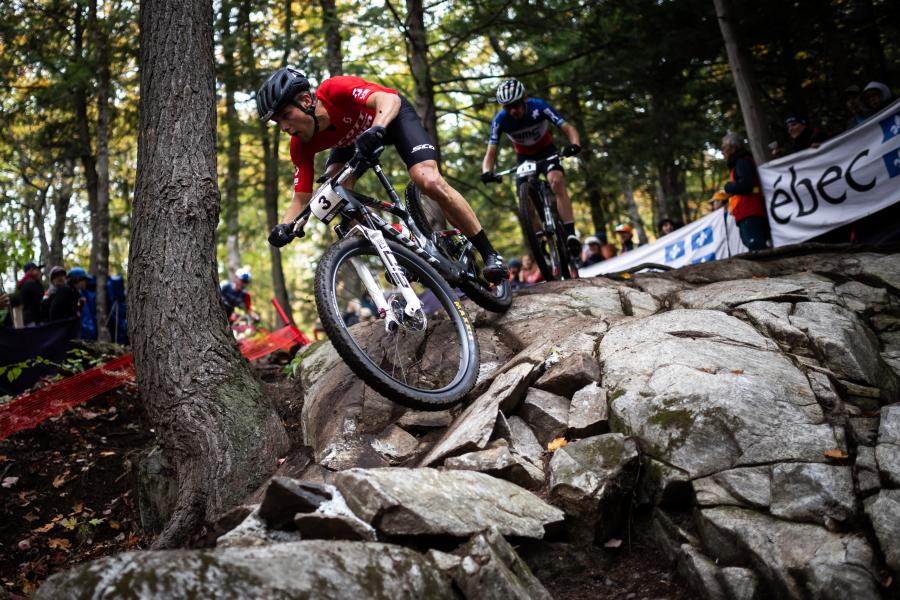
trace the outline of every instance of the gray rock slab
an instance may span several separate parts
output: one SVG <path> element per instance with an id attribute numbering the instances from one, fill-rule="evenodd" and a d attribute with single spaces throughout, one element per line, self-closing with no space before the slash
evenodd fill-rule
<path id="1" fill-rule="evenodd" d="M 740 307 L 745 313 L 752 324 L 760 331 L 793 351 L 801 351 L 809 345 L 808 338 L 804 332 L 791 324 L 789 318 L 794 306 L 788 302 L 755 301 L 744 304 Z"/>
<path id="2" fill-rule="evenodd" d="M 451 469 L 473 470 L 510 481 L 525 488 L 533 489 L 541 486 L 544 482 L 545 478 L 543 470 L 524 458 L 511 452 L 503 439 L 504 445 L 448 458 L 444 461 L 444 467 Z"/>
<path id="3" fill-rule="evenodd" d="M 718 282 L 679 292 L 675 297 L 675 306 L 683 308 L 725 310 L 754 301 L 769 301 L 792 302 L 814 299 L 837 300 L 833 283 L 813 276 L 792 276 L 752 279 L 744 279 Z"/>
<path id="4" fill-rule="evenodd" d="M 892 486 L 900 486 L 900 404 L 884 407 L 881 411 L 881 421 L 878 436 L 878 444 L 876 448 L 876 459 L 883 481 Z"/>
<path id="5" fill-rule="evenodd" d="M 900 574 L 900 490 L 881 490 L 874 502 L 867 504 L 866 511 L 870 518 L 878 541 L 885 558 L 885 562 L 895 575 Z"/>
<path id="6" fill-rule="evenodd" d="M 646 455 L 641 456 L 642 464 L 642 475 L 639 480 L 639 485 L 637 497 L 639 504 L 647 504 L 659 506 L 672 506 L 685 507 L 690 505 L 692 492 L 690 477 L 687 472 L 656 460 Z"/>
<path id="7" fill-rule="evenodd" d="M 776 345 L 745 322 L 718 311 L 698 310 L 676 310 L 614 325 L 600 342 L 599 351 L 604 370 L 603 385 L 610 404 L 610 428 L 640 438 L 642 451 L 697 478 L 737 467 L 786 461 L 826 462 L 822 453 L 838 445 L 833 430 L 827 423 L 806 376 L 778 350 Z"/>
<path id="8" fill-rule="evenodd" d="M 327 487 L 316 483 L 301 481 L 285 477 L 273 477 L 267 487 L 258 511 L 259 517 L 265 521 L 269 527 L 277 529 L 293 523 L 295 513 L 310 513 L 314 511 L 323 503 L 332 499 L 332 494 Z"/>
<path id="9" fill-rule="evenodd" d="M 258 504 L 238 525 L 217 538 L 216 543 L 216 548 L 239 548 L 267 546 L 276 543 L 294 542 L 301 539 L 300 535 L 294 528 L 292 523 L 289 531 L 269 528 L 266 523 L 258 516 Z"/>
<path id="10" fill-rule="evenodd" d="M 856 598 L 875 599 L 881 597 L 875 554 L 862 534 L 837 534 L 815 525 L 788 522 L 747 509 L 727 507 L 700 510 L 697 521 L 705 547 L 713 557 L 727 564 L 750 564 L 766 583 L 776 597 L 795 598 L 809 597 L 820 598 Z"/>
<path id="11" fill-rule="evenodd" d="M 416 451 L 418 447 L 418 440 L 412 435 L 400 427 L 393 424 L 372 440 L 371 444 L 373 449 L 387 459 L 393 464 L 399 463 L 411 457 Z"/>
<path id="12" fill-rule="evenodd" d="M 608 407 L 606 395 L 606 391 L 595 382 L 593 382 L 575 392 L 570 403 L 567 421 L 567 435 L 571 438 L 582 438 L 609 432 L 608 417 Z"/>
<path id="13" fill-rule="evenodd" d="M 539 467 L 543 465 L 542 457 L 544 452 L 544 448 L 540 443 L 532 430 L 522 418 L 516 415 L 506 418 L 507 430 L 503 435 L 508 442 L 511 450 L 530 461 L 533 464 Z"/>
<path id="14" fill-rule="evenodd" d="M 524 396 L 535 365 L 529 362 L 524 362 L 503 373 L 496 378 L 488 390 L 480 396 L 459 415 L 451 426 L 420 462 L 421 467 L 434 464 L 446 456 L 484 448 L 490 439 L 496 423 L 498 414 L 502 406 L 516 406 Z"/>
<path id="15" fill-rule="evenodd" d="M 729 600 L 761 600 L 762 596 L 760 590 L 759 579 L 754 572 L 750 569 L 739 567 L 724 567 L 718 572 L 720 582 L 723 590 L 726 596 Z"/>
<path id="16" fill-rule="evenodd" d="M 550 366 L 546 371 L 535 383 L 535 387 L 557 394 L 568 397 L 584 386 L 600 379 L 600 369 L 596 359 L 591 353 L 579 352 L 563 358 L 557 363 Z"/>
<path id="17" fill-rule="evenodd" d="M 453 418 L 450 412 L 446 410 L 442 411 L 419 411 L 409 410 L 396 422 L 399 426 L 409 431 L 425 431 L 447 427 L 453 422 Z"/>
<path id="18" fill-rule="evenodd" d="M 450 581 L 421 554 L 403 547 L 377 543 L 314 541 L 273 544 L 263 548 L 233 548 L 218 550 L 185 550 L 130 552 L 90 562 L 51 577 L 39 589 L 35 598 L 54 600 L 61 598 L 97 599 L 115 597 L 148 598 L 218 598 L 223 599 L 311 597 L 324 599 L 375 598 L 390 599 L 455 598 Z"/>
<path id="19" fill-rule="evenodd" d="M 513 548 L 495 528 L 474 536 L 461 550 L 463 557 L 455 571 L 454 581 L 466 598 L 491 598 L 521 600 L 541 599 L 548 600 L 552 598 L 543 585 L 532 573 L 528 566 L 518 555 Z"/>
<path id="20" fill-rule="evenodd" d="M 891 390 L 895 390 L 896 386 L 893 382 L 894 376 L 880 358 L 878 340 L 872 331 L 862 323 L 857 315 L 843 307 L 828 303 L 812 302 L 801 302 L 796 304 L 790 319 L 792 325 L 805 332 L 829 368 L 839 377 L 861 382 L 878 387 L 887 387 Z"/>
<path id="21" fill-rule="evenodd" d="M 601 539 L 611 531 L 622 511 L 624 500 L 628 498 L 636 482 L 636 474 L 639 463 L 639 454 L 636 441 L 623 435 L 613 433 L 584 439 L 569 444 L 555 451 L 549 463 L 550 475 L 550 494 L 551 502 L 562 508 L 570 518 L 571 532 L 579 541 L 591 541 L 596 537 Z"/>
<path id="22" fill-rule="evenodd" d="M 716 564 L 696 548 L 689 544 L 683 544 L 680 549 L 677 565 L 678 571 L 685 579 L 689 586 L 702 598 L 709 600 L 730 600 L 719 580 L 720 570 Z"/>
<path id="23" fill-rule="evenodd" d="M 855 464 L 857 485 L 857 490 L 860 495 L 867 496 L 880 488 L 880 479 L 876 457 L 875 448 L 866 446 L 858 446 Z"/>
<path id="24" fill-rule="evenodd" d="M 523 419 L 532 429 L 539 442 L 545 447 L 551 440 L 564 436 L 566 432 L 570 401 L 566 398 L 550 392 L 535 388 L 529 388 L 519 413 Z"/>
<path id="25" fill-rule="evenodd" d="M 335 484 L 355 514 L 375 527 L 378 531 L 388 535 L 443 535 L 455 537 L 468 537 L 493 525 L 503 534 L 542 539 L 545 526 L 563 520 L 563 512 L 551 506 L 527 490 L 506 481 L 473 471 L 451 470 L 389 468 L 367 470 L 355 469 L 337 473 Z"/>
<path id="26" fill-rule="evenodd" d="M 772 469 L 772 495 L 770 509 L 771 514 L 788 520 L 805 521 L 825 525 L 831 520 L 837 522 L 846 522 L 856 515 L 856 503 L 851 467 L 811 463 L 785 463 L 776 465 Z"/>
<path id="27" fill-rule="evenodd" d="M 771 467 L 767 466 L 757 466 L 732 469 L 724 471 L 705 477 L 696 479 L 692 482 L 695 493 L 697 504 L 704 507 L 724 505 L 739 506 L 751 508 L 765 508 L 770 505 L 772 496 Z"/>
<path id="28" fill-rule="evenodd" d="M 890 296 L 885 288 L 879 288 L 867 285 L 857 281 L 848 281 L 837 286 L 836 291 L 842 299 L 847 308 L 856 312 L 861 313 L 872 312 L 886 308 L 890 305 Z"/>

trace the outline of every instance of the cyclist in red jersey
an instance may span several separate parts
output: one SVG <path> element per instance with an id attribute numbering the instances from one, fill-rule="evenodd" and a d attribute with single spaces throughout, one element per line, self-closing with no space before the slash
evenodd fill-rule
<path id="1" fill-rule="evenodd" d="M 436 163 L 437 153 L 433 143 L 410 103 L 394 90 L 357 77 L 339 76 L 326 79 L 314 92 L 305 76 L 291 68 L 281 68 L 271 75 L 257 92 L 257 107 L 261 119 L 274 121 L 284 131 L 291 135 L 291 157 L 295 166 L 294 195 L 282 223 L 273 228 L 268 240 L 275 246 L 282 246 L 290 240 L 290 223 L 303 209 L 311 199 L 314 174 L 314 155 L 323 150 L 331 149 L 325 170 L 328 176 L 335 175 L 356 152 L 369 162 L 377 159 L 386 145 L 394 145 L 407 167 L 411 178 L 420 190 L 438 203 L 449 221 L 472 242 L 484 259 L 483 275 L 489 282 L 498 283 L 507 277 L 508 270 L 501 257 L 491 245 L 470 205 L 440 174 Z"/>

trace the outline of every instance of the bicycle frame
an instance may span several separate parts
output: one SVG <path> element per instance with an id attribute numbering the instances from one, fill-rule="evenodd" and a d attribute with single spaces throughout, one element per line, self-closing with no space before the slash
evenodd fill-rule
<path id="1" fill-rule="evenodd" d="M 406 302 L 404 311 L 407 316 L 414 316 L 421 308 L 421 303 L 411 288 L 403 270 L 398 264 L 396 258 L 388 245 L 387 239 L 401 244 L 431 265 L 444 279 L 453 284 L 472 277 L 465 264 L 456 264 L 440 254 L 433 239 L 428 238 L 415 226 L 400 197 L 387 178 L 380 164 L 376 162 L 372 168 L 392 202 L 384 202 L 345 188 L 342 184 L 352 175 L 359 175 L 360 164 L 352 159 L 338 174 L 326 180 L 313 195 L 308 205 L 293 222 L 293 233 L 300 238 L 311 213 L 327 224 L 339 215 L 342 221 L 332 228 L 340 239 L 350 235 L 362 235 L 374 246 L 392 281 L 397 283 Z M 383 290 L 368 268 L 357 259 L 350 260 L 385 321 L 387 331 L 395 331 L 399 323 L 391 310 Z M 387 212 L 395 216 L 412 232 L 412 236 L 404 235 L 370 209 Z"/>

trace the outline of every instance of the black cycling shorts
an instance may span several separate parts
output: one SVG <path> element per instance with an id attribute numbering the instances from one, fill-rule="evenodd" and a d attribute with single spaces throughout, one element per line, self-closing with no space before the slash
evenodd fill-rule
<path id="1" fill-rule="evenodd" d="M 544 159 L 554 154 L 558 154 L 559 151 L 555 145 L 551 144 L 550 146 L 534 154 L 529 155 L 517 154 L 517 166 L 527 161 L 536 161 Z M 540 166 L 538 170 L 545 175 L 552 171 L 559 171 L 564 173 L 564 169 L 560 161 L 559 156 L 557 158 Z M 524 178 L 517 178 L 518 181 Z"/>
<path id="2" fill-rule="evenodd" d="M 401 104 L 398 114 L 386 127 L 385 143 L 395 147 L 408 169 L 414 165 L 429 160 L 437 160 L 438 155 L 433 141 L 425 129 L 414 108 L 404 97 L 400 96 Z M 325 167 L 335 163 L 342 164 L 348 162 L 356 152 L 355 146 L 331 148 Z"/>

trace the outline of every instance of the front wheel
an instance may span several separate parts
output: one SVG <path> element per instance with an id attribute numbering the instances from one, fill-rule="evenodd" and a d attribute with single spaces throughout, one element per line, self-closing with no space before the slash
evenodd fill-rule
<path id="1" fill-rule="evenodd" d="M 384 266 L 375 248 L 365 238 L 351 237 L 339 241 L 322 256 L 316 271 L 315 293 L 318 313 L 323 327 L 335 349 L 350 368 L 373 389 L 392 400 L 417 410 L 442 410 L 462 400 L 475 383 L 479 364 L 479 349 L 473 329 L 461 305 L 440 275 L 414 254 L 398 244 L 387 242 L 399 265 L 405 270 L 411 286 L 422 304 L 422 309 L 412 316 L 405 315 L 406 303 L 398 288 L 388 281 Z M 386 331 L 384 315 L 380 315 L 363 282 L 369 274 L 382 289 L 390 309 L 400 323 L 394 331 Z"/>

